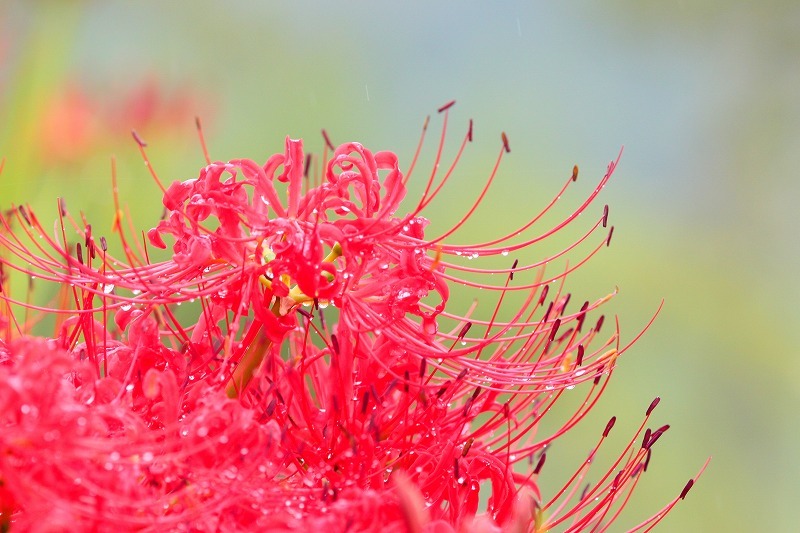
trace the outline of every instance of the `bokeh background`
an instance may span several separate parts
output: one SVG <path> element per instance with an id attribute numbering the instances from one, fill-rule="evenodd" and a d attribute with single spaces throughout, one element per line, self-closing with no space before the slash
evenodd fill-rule
<path id="1" fill-rule="evenodd" d="M 621 317 L 624 337 L 630 339 L 665 298 L 665 306 L 651 330 L 623 359 L 594 419 L 588 420 L 569 446 L 582 450 L 598 436 L 610 414 L 618 415 L 621 437 L 633 431 L 654 395 L 663 397 L 653 424 L 671 423 L 631 507 L 635 516 L 646 516 L 676 494 L 709 456 L 714 458 L 700 482 L 663 524 L 663 531 L 796 531 L 800 478 L 800 384 L 800 326 L 798 264 L 800 117 L 800 4 L 791 0 L 706 0 L 530 2 L 192 2 L 44 1 L 0 2 L 0 156 L 6 159 L 0 182 L 0 204 L 30 202 L 44 221 L 55 215 L 55 196 L 111 225 L 111 154 L 116 156 L 120 194 L 142 228 L 150 227 L 161 209 L 158 195 L 128 132 L 135 128 L 148 143 L 153 163 L 164 181 L 193 177 L 203 161 L 194 129 L 194 115 L 202 116 L 212 158 L 265 157 L 282 149 L 283 136 L 305 137 L 309 148 L 321 148 L 320 128 L 327 128 L 335 142 L 358 140 L 375 149 L 392 149 L 409 162 L 425 117 L 451 98 L 459 101 L 451 114 L 454 143 L 473 117 L 476 127 L 471 160 L 448 193 L 454 205 L 466 205 L 487 177 L 505 130 L 513 151 L 504 162 L 498 185 L 481 212 L 488 227 L 501 227 L 507 217 L 535 214 L 578 163 L 585 193 L 625 145 L 620 167 L 599 201 L 611 204 L 615 241 L 575 281 L 595 295 L 621 288 L 610 308 Z M 545 471 L 558 473 L 559 453 L 551 454 Z"/>

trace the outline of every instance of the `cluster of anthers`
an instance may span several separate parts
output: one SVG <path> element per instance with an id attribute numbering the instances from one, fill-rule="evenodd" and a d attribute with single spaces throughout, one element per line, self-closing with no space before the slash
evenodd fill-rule
<path id="1" fill-rule="evenodd" d="M 653 446 L 669 427 L 646 428 L 658 398 L 647 408 L 640 428 L 605 471 L 593 472 L 593 460 L 615 423 L 614 417 L 587 447 L 587 458 L 549 495 L 538 484 L 548 446 L 584 418 L 605 389 L 618 358 L 631 344 L 621 345 L 618 325 L 601 338 L 604 316 L 589 319 L 609 297 L 570 306 L 571 296 L 563 291 L 565 277 L 611 241 L 607 207 L 580 219 L 589 225 L 572 245 L 535 262 L 480 269 L 472 258 L 518 254 L 575 221 L 590 205 L 611 176 L 615 162 L 577 209 L 541 230 L 542 218 L 578 176 L 577 167 L 542 213 L 506 234 L 482 243 L 461 245 L 449 242 L 481 203 L 509 146 L 505 133 L 497 161 L 476 201 L 453 227 L 435 238 L 427 235 L 423 212 L 447 183 L 472 136 L 472 121 L 450 165 L 441 165 L 450 104 L 441 107 L 443 125 L 434 165 L 421 198 L 406 214 L 398 214 L 429 123 L 407 173 L 402 174 L 394 152 L 372 152 L 357 142 L 333 147 L 326 133 L 321 158 L 304 154 L 302 141 L 287 139 L 284 152 L 270 156 L 264 165 L 245 159 L 211 163 L 201 134 L 207 164 L 197 178 L 164 186 L 148 161 L 144 142 L 134 133 L 146 164 L 163 193 L 164 217 L 141 239 L 125 219 L 115 192 L 117 254 L 83 217 L 74 218 L 60 201 L 55 234 L 48 232 L 28 206 L 12 207 L 0 220 L 0 530 L 10 531 L 94 530 L 99 531 L 414 531 L 605 531 L 619 515 L 649 463 Z M 551 435 L 536 430 L 558 400 L 570 389 L 586 396 Z M 455 285 L 478 291 L 495 305 L 474 304 L 458 313 L 449 289 Z M 11 272 L 57 287 L 47 304 L 37 304 Z M 693 478 L 675 499 L 632 530 L 649 530 L 690 490 Z M 550 276 L 544 268 L 582 249 L 579 260 Z M 54 324 L 52 335 L 34 334 L 34 325 Z M 171 243 L 172 255 L 153 259 Z"/>

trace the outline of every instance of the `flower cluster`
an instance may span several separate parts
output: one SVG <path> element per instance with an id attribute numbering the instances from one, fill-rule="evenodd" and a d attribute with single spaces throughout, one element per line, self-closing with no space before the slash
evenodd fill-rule
<path id="1" fill-rule="evenodd" d="M 615 163 L 576 210 L 542 229 L 542 218 L 578 176 L 577 167 L 547 209 L 515 230 L 483 243 L 460 245 L 449 242 L 480 204 L 509 146 L 506 136 L 486 186 L 466 215 L 442 235 L 428 236 L 424 211 L 448 181 L 472 135 L 472 123 L 451 163 L 440 177 L 448 115 L 447 104 L 433 170 L 420 200 L 404 215 L 401 206 L 419 151 L 405 175 L 392 152 L 373 152 L 355 142 L 334 147 L 327 138 L 320 158 L 305 155 L 302 141 L 287 139 L 284 150 L 260 164 L 247 159 L 208 163 L 194 179 L 162 185 L 164 216 L 145 238 L 138 239 L 118 206 L 113 228 L 119 239 L 117 254 L 83 217 L 74 218 L 61 202 L 56 234 L 50 235 L 28 207 L 13 207 L 0 220 L 0 527 L 4 531 L 109 530 L 168 531 L 427 531 L 605 531 L 620 513 L 649 462 L 652 447 L 669 427 L 645 428 L 658 399 L 648 407 L 641 427 L 606 471 L 593 472 L 592 460 L 615 424 L 612 418 L 560 489 L 548 494 L 537 483 L 550 443 L 575 426 L 598 401 L 622 352 L 618 326 L 601 335 L 604 318 L 596 312 L 609 297 L 572 306 L 563 279 L 611 241 L 607 206 L 593 218 L 587 210 L 613 172 Z M 551 236 L 586 211 L 589 225 L 573 244 L 536 262 L 504 260 Z M 563 394 L 577 387 L 586 397 L 551 435 L 538 434 L 540 423 Z M 12 270 L 58 287 L 49 304 L 37 305 L 13 279 Z M 461 312 L 449 289 L 458 284 L 477 291 L 496 305 L 474 304 Z M 634 530 L 649 530 L 689 491 L 691 479 L 679 496 Z M 550 276 L 544 266 L 581 249 L 579 261 Z M 474 259 L 493 257 L 510 263 L 500 268 L 480 267 Z M 51 336 L 33 335 L 34 324 L 55 324 Z M 145 144 L 134 134 L 149 168 Z"/>

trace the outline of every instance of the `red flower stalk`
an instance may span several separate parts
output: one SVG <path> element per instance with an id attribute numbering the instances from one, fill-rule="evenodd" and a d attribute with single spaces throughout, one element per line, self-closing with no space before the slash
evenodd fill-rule
<path id="1" fill-rule="evenodd" d="M 2 309 L 0 318 L 0 406 L 0 524 L 22 532 L 67 527 L 192 531 L 295 530 L 330 528 L 335 531 L 605 531 L 621 512 L 650 461 L 652 447 L 670 426 L 645 430 L 657 400 L 651 405 L 639 430 L 607 471 L 594 475 L 591 460 L 582 463 L 555 494 L 544 494 L 537 481 L 550 443 L 574 427 L 598 401 L 619 357 L 632 343 L 621 345 L 618 326 L 600 338 L 603 316 L 586 322 L 609 297 L 570 308 L 563 278 L 610 242 L 606 206 L 573 244 L 540 260 L 503 268 L 476 268 L 464 260 L 521 253 L 570 224 L 589 207 L 615 169 L 615 161 L 590 195 L 571 214 L 540 230 L 541 220 L 578 176 L 577 166 L 554 200 L 530 222 L 490 241 L 463 246 L 449 242 L 481 203 L 509 146 L 505 134 L 498 159 L 477 201 L 451 229 L 435 237 L 428 236 L 422 214 L 450 178 L 472 133 L 472 123 L 444 177 L 438 177 L 448 118 L 447 105 L 435 164 L 422 197 L 406 215 L 398 215 L 412 171 L 403 175 L 393 152 L 372 152 L 356 142 L 326 147 L 320 160 L 304 155 L 302 141 L 287 139 L 285 151 L 260 164 L 244 159 L 207 164 L 194 179 L 162 186 L 165 216 L 148 234 L 149 245 L 164 249 L 172 241 L 171 258 L 154 261 L 146 243 L 127 236 L 118 207 L 114 228 L 121 240 L 122 257 L 113 257 L 85 220 L 72 218 L 61 202 L 59 231 L 50 237 L 29 208 L 14 208 L 0 220 Z M 17 297 L 5 275 L 10 269 L 57 284 L 62 288 L 52 305 L 39 306 Z M 585 399 L 551 436 L 537 434 L 540 422 L 564 392 L 584 383 Z M 477 304 L 459 314 L 450 300 L 450 287 L 459 283 L 497 298 L 487 313 Z M 56 330 L 50 339 L 31 337 L 31 325 L 41 316 L 57 315 Z M 550 277 L 543 267 L 580 249 L 585 242 L 589 248 L 575 263 Z M 677 498 L 633 530 L 649 530 L 687 493 L 694 479 Z M 613 417 L 587 456 L 592 460 L 614 425 Z M 324 169 L 315 184 L 309 174 L 311 166 Z M 135 135 L 149 167 L 144 143 Z"/>

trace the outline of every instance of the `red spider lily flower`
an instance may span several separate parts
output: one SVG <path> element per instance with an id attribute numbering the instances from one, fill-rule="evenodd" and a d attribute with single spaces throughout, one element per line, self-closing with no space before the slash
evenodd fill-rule
<path id="1" fill-rule="evenodd" d="M 56 95 L 45 105 L 40 126 L 40 139 L 39 144 L 44 161 L 49 164 L 73 161 L 86 157 L 93 148 L 97 146 L 101 138 L 101 125 L 90 97 L 83 91 L 75 86 L 68 86 L 63 90 L 62 94 Z"/>
<path id="2" fill-rule="evenodd" d="M 571 224 L 588 209 L 617 166 L 613 162 L 592 192 L 569 214 L 542 228 L 543 218 L 578 175 L 577 166 L 557 196 L 540 214 L 506 234 L 482 243 L 461 245 L 450 242 L 481 203 L 509 147 L 506 135 L 484 190 L 463 218 L 442 235 L 428 236 L 423 212 L 447 183 L 472 135 L 472 124 L 442 178 L 438 176 L 449 112 L 447 104 L 434 167 L 421 200 L 400 216 L 411 169 L 404 175 L 393 152 L 372 152 L 356 142 L 327 147 L 318 161 L 304 154 L 302 141 L 287 139 L 284 150 L 261 164 L 245 159 L 208 163 L 194 179 L 162 186 L 165 215 L 144 241 L 128 237 L 120 208 L 113 226 L 121 241 L 122 256 L 116 258 L 82 218 L 76 221 L 60 203 L 58 232 L 50 237 L 30 209 L 18 206 L 0 219 L 2 309 L 0 320 L 0 409 L 4 431 L 0 441 L 0 521 L 6 528 L 35 531 L 75 524 L 82 527 L 188 531 L 299 530 L 448 532 L 453 531 L 606 531 L 620 514 L 649 463 L 652 447 L 670 427 L 646 428 L 658 399 L 647 410 L 641 427 L 606 471 L 594 473 L 593 460 L 615 424 L 612 417 L 583 462 L 555 494 L 546 494 L 537 483 L 549 445 L 581 421 L 602 396 L 618 358 L 632 343 L 621 345 L 619 326 L 601 338 L 604 316 L 588 320 L 610 296 L 570 307 L 570 294 L 562 292 L 566 276 L 611 242 L 607 206 L 594 217 L 573 244 L 541 259 L 500 268 L 475 266 L 474 259 L 520 254 Z M 39 306 L 17 296 L 6 275 L 13 270 L 60 285 L 54 304 Z M 548 436 L 536 432 L 557 401 L 571 389 L 582 390 L 586 399 Z M 495 306 L 455 311 L 449 287 L 462 285 L 497 297 Z M 31 338 L 31 325 L 41 316 L 57 316 L 51 338 Z M 648 531 L 689 491 L 695 477 L 672 502 L 633 530 Z M 545 266 L 584 249 L 578 261 L 551 276 Z M 172 256 L 158 262 L 148 245 L 166 249 L 171 241 Z M 314 184 L 309 171 L 315 161 L 322 171 Z M 144 142 L 134 135 L 149 167 Z"/>
<path id="3" fill-rule="evenodd" d="M 140 131 L 155 132 L 162 136 L 177 131 L 178 125 L 185 124 L 191 117 L 190 109 L 203 105 L 203 98 L 184 88 L 168 91 L 152 78 L 141 80 L 121 97 L 109 99 L 107 95 L 99 96 L 96 91 L 77 83 L 68 83 L 53 95 L 44 105 L 41 120 L 38 126 L 38 148 L 42 164 L 55 167 L 77 162 L 109 146 L 109 142 L 117 142 L 127 137 L 129 129 L 120 130 L 120 124 L 133 125 Z"/>

